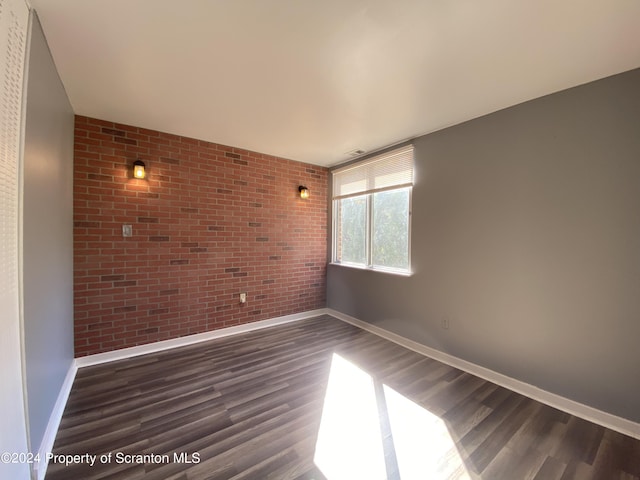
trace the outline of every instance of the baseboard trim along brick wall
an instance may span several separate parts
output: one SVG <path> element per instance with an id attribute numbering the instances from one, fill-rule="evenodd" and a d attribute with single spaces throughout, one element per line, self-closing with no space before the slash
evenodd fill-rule
<path id="1" fill-rule="evenodd" d="M 198 334 L 131 347 L 75 358 L 75 368 L 82 368 L 126 359 L 148 354 L 160 352 L 213 340 L 255 331 L 279 325 L 286 324 L 320 316 L 326 314 L 326 307 L 315 310 L 247 323 L 235 326 L 218 329 Z"/>

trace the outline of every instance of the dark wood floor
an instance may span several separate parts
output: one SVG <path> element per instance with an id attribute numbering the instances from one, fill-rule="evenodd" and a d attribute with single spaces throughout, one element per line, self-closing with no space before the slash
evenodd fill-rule
<path id="1" fill-rule="evenodd" d="M 640 479 L 640 442 L 557 410 L 406 349 L 328 316 L 321 317 L 163 352 L 79 370 L 54 445 L 53 455 L 96 454 L 96 465 L 88 466 L 86 458 L 77 458 L 68 466 L 50 462 L 46 479 L 265 479 L 406 478 L 532 479 L 542 480 L 567 479 Z M 156 459 L 125 456 L 154 454 Z"/>

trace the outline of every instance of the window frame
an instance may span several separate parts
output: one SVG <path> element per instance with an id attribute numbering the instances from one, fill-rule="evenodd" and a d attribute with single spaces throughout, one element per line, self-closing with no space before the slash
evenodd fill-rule
<path id="1" fill-rule="evenodd" d="M 332 197 L 332 207 L 331 264 L 352 268 L 376 271 L 404 276 L 412 276 L 411 250 L 413 182 L 409 185 L 403 184 L 346 195 L 334 199 L 335 191 Z M 404 190 L 408 191 L 407 236 L 407 268 L 402 268 L 379 266 L 373 265 L 373 250 L 372 245 L 373 241 L 374 215 L 374 195 L 379 193 Z M 340 214 L 339 215 L 340 203 L 343 199 L 365 197 L 366 201 L 365 220 L 365 254 L 366 264 L 342 261 L 338 259 L 338 242 Z M 395 149 L 388 152 L 391 156 L 399 149 Z M 362 160 L 363 163 L 372 160 L 370 158 Z M 412 161 L 414 161 L 412 152 Z"/>

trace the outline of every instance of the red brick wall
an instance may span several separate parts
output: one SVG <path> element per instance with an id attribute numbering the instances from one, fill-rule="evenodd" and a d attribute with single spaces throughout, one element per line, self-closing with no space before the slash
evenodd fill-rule
<path id="1" fill-rule="evenodd" d="M 327 170 L 320 167 L 184 137 L 78 116 L 75 133 L 74 219 L 75 356 L 103 352 L 324 307 L 326 287 Z M 144 180 L 131 179 L 130 166 L 138 158 L 145 162 L 149 176 Z M 300 200 L 297 190 L 299 185 L 310 187 L 311 199 Z M 133 225 L 133 237 L 122 237 L 122 224 Z M 239 304 L 239 292 L 247 292 L 247 304 Z"/>

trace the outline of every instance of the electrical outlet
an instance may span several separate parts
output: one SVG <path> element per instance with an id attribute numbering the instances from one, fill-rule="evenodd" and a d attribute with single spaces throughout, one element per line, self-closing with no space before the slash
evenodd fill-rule
<path id="1" fill-rule="evenodd" d="M 132 235 L 132 225 L 122 225 L 122 236 L 125 237 L 131 237 Z"/>
<path id="2" fill-rule="evenodd" d="M 246 303 L 247 297 L 247 293 L 243 293 L 245 292 L 241 293 L 240 292 L 239 297 L 240 303 Z"/>
<path id="3" fill-rule="evenodd" d="M 450 320 L 448 316 L 443 316 L 441 320 L 441 327 L 444 329 L 448 330 L 450 327 Z"/>

